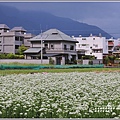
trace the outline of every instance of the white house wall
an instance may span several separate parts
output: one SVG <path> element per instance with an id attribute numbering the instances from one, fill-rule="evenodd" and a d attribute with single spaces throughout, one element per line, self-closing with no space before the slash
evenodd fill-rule
<path id="1" fill-rule="evenodd" d="M 114 46 L 116 46 L 120 44 L 120 38 L 116 40 L 114 40 Z"/>
<path id="2" fill-rule="evenodd" d="M 108 54 L 108 42 L 106 38 L 103 38 L 102 42 L 103 40 L 103 54 Z"/>
<path id="3" fill-rule="evenodd" d="M 92 56 L 93 54 L 96 58 L 97 56 L 97 59 L 103 59 L 103 53 L 92 53 Z"/>

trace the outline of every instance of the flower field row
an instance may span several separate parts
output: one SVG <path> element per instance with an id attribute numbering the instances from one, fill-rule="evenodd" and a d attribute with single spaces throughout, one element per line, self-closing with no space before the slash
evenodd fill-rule
<path id="1" fill-rule="evenodd" d="M 101 73 L 93 72 L 84 72 L 80 73 L 76 72 L 70 72 L 68 73 L 45 73 L 23 74 L 13 74 L 4 76 L 0 76 L 0 118 L 116 118 L 120 118 L 120 73 L 118 72 L 104 72 L 106 73 L 99 72 Z"/>

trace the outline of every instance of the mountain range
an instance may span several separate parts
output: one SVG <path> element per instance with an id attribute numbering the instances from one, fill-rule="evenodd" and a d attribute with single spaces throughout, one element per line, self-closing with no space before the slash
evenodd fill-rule
<path id="1" fill-rule="evenodd" d="M 53 14 L 42 11 L 21 11 L 14 7 L 7 6 L 1 5 L 0 6 L 0 24 L 5 24 L 12 29 L 14 27 L 19 27 L 21 26 L 29 32 L 34 34 L 37 35 L 39 34 L 41 30 L 44 31 L 48 30 L 49 29 L 54 28 L 58 29 L 66 34 L 70 36 L 76 36 L 76 37 L 80 35 L 85 36 L 83 37 L 90 36 L 90 34 L 97 36 L 101 33 L 102 36 L 107 38 L 111 38 L 112 36 L 103 30 L 98 27 L 93 25 L 89 25 L 86 23 L 82 23 L 71 19 L 66 17 L 61 17 L 53 15 Z"/>

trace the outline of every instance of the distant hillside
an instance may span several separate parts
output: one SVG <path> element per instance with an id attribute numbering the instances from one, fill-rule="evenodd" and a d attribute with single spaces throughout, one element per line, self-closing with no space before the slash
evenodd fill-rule
<path id="1" fill-rule="evenodd" d="M 39 35 L 41 28 L 44 32 L 45 31 L 49 29 L 54 28 L 58 29 L 63 32 L 71 36 L 77 36 L 81 35 L 84 36 L 88 36 L 92 33 L 94 35 L 98 36 L 100 32 L 102 35 L 103 36 L 108 38 L 113 37 L 98 27 L 96 26 L 90 25 L 83 23 L 78 22 L 68 18 L 65 18 L 52 15 L 52 14 L 41 11 L 20 11 L 17 9 L 13 7 L 11 7 L 0 5 L 0 24 L 6 24 L 11 28 L 15 27 L 16 26 L 20 26 L 24 27 L 27 31 L 37 35 L 38 33 Z"/>

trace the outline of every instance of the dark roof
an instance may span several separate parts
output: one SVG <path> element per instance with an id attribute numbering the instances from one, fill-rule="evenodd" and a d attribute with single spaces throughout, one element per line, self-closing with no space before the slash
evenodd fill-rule
<path id="1" fill-rule="evenodd" d="M 77 44 L 78 41 L 74 39 L 62 32 L 56 29 L 51 29 L 47 30 L 47 31 L 40 34 L 30 39 L 30 41 L 40 41 L 42 39 L 44 41 L 67 41 L 76 42 Z"/>
<path id="2" fill-rule="evenodd" d="M 39 53 L 41 50 L 41 48 L 30 48 L 25 51 L 23 52 L 26 53 Z"/>
<path id="3" fill-rule="evenodd" d="M 0 24 L 0 30 L 1 28 L 9 30 L 10 28 L 5 24 Z"/>
<path id="4" fill-rule="evenodd" d="M 62 54 L 56 53 L 46 53 L 48 54 L 43 54 L 43 56 L 45 56 L 49 57 L 61 55 Z"/>
<path id="5" fill-rule="evenodd" d="M 15 27 L 10 30 L 12 31 L 19 31 L 26 32 L 26 30 L 22 27 Z"/>

